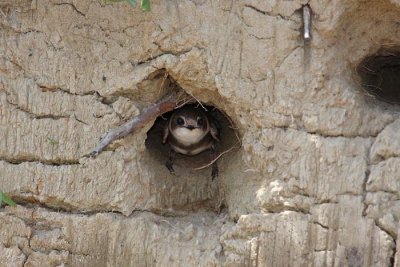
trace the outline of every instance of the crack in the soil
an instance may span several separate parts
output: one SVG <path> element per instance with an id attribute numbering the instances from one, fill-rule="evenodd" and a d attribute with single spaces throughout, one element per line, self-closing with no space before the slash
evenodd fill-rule
<path id="1" fill-rule="evenodd" d="M 372 138 L 376 138 L 379 134 L 381 131 L 378 133 L 374 135 L 355 135 L 337 134 L 326 134 L 316 131 L 308 131 L 304 129 L 303 131 L 306 133 L 310 134 L 315 135 L 326 138 L 340 138 L 340 137 L 344 138 L 348 138 L 352 139 L 357 138 L 367 139 Z"/>
<path id="2" fill-rule="evenodd" d="M 65 93 L 69 95 L 76 96 L 92 96 L 101 97 L 99 93 L 96 91 L 90 91 L 82 93 L 73 93 L 66 89 L 56 86 L 52 86 L 41 84 L 35 81 L 37 85 L 43 93 L 44 92 L 61 92 Z"/>
<path id="3" fill-rule="evenodd" d="M 202 50 L 201 48 L 194 46 L 189 48 L 178 52 L 168 51 L 164 51 L 160 48 L 161 53 L 147 58 L 136 62 L 135 61 L 131 61 L 132 66 L 135 67 L 145 64 L 149 63 L 152 61 L 154 61 L 161 57 L 170 55 L 172 56 L 179 57 L 186 54 L 190 52 L 195 48 Z M 157 45 L 156 43 L 153 44 Z"/>
<path id="4" fill-rule="evenodd" d="M 93 209 L 89 211 L 81 211 L 72 209 L 55 207 L 46 205 L 46 204 L 41 202 L 33 203 L 28 202 L 24 203 L 16 203 L 21 206 L 31 209 L 35 211 L 39 208 L 45 209 L 49 212 L 54 212 L 58 214 L 67 215 L 78 215 L 88 217 L 95 217 L 99 214 L 111 214 L 121 216 L 121 218 L 131 218 L 135 217 L 139 214 L 144 214 L 148 213 L 167 218 L 183 218 L 195 214 L 199 213 L 198 211 L 177 211 L 150 209 L 134 209 L 130 215 L 124 215 L 122 212 L 114 210 L 103 210 L 99 209 L 97 210 Z M 200 211 L 201 214 L 203 212 L 209 214 L 213 214 L 218 217 L 221 214 L 227 214 L 225 213 L 217 213 L 210 210 L 205 211 Z M 226 220 L 234 222 L 227 215 Z M 11 212 L 7 212 L 14 215 L 21 219 L 21 218 Z"/>
<path id="5" fill-rule="evenodd" d="M 380 223 L 379 220 L 376 219 L 375 222 L 375 226 L 377 226 L 380 230 L 384 232 L 388 235 L 394 240 L 392 241 L 396 241 L 397 239 L 397 234 L 392 232 L 389 230 L 385 228 L 385 226 Z"/>
<path id="6" fill-rule="evenodd" d="M 262 10 L 250 4 L 245 4 L 244 7 L 249 8 L 260 14 L 265 15 L 263 16 L 268 16 L 283 19 L 283 20 L 294 21 L 291 18 L 291 17 L 294 13 L 289 16 L 285 16 L 279 13 L 275 13 L 267 11 Z"/>
<path id="7" fill-rule="evenodd" d="M 394 242 L 394 246 L 393 253 L 390 259 L 390 266 L 388 267 L 394 267 L 395 265 L 396 260 L 397 248 L 397 240 L 395 239 L 392 241 Z"/>
<path id="8" fill-rule="evenodd" d="M 304 208 L 298 207 L 289 207 L 281 205 L 277 205 L 272 207 L 266 208 L 264 210 L 265 213 L 276 214 L 284 213 L 285 212 L 290 211 L 300 213 L 304 215 L 311 215 L 311 212 L 308 210 Z"/>
<path id="9" fill-rule="evenodd" d="M 368 192 L 367 189 L 367 184 L 369 179 L 370 173 L 370 166 L 368 162 L 367 162 L 367 168 L 365 172 L 365 176 L 362 185 L 362 202 L 364 206 L 364 207 L 361 214 L 362 214 L 363 217 L 367 216 L 367 213 L 368 205 L 366 202 L 366 197 Z M 369 157 L 369 151 L 367 157 L 366 161 L 367 160 L 368 161 Z M 370 149 L 369 150 L 370 152 Z"/>
<path id="10" fill-rule="evenodd" d="M 57 115 L 47 114 L 39 115 L 26 108 L 23 107 L 9 100 L 8 97 L 9 93 L 6 92 L 6 98 L 5 98 L 7 103 L 15 108 L 15 109 L 27 114 L 29 117 L 40 120 L 41 119 L 53 119 L 51 120 L 69 119 L 73 118 L 77 121 L 83 124 L 88 125 L 90 125 L 88 123 L 80 119 L 78 119 L 75 113 L 71 114 L 63 115 Z M 60 88 L 54 89 L 50 89 L 47 87 L 45 87 L 38 85 L 42 90 L 42 91 L 51 91 L 53 92 L 60 91 L 73 96 L 79 96 L 94 95 L 99 98 L 101 98 L 99 101 L 105 105 L 110 106 L 110 105 L 103 103 L 102 99 L 98 93 L 96 92 L 89 92 L 85 94 L 80 95 L 71 93 L 68 91 Z M 43 88 L 47 89 L 43 90 Z"/>
<path id="11" fill-rule="evenodd" d="M 25 163 L 38 163 L 44 165 L 55 166 L 76 165 L 80 165 L 79 160 L 80 159 L 67 159 L 59 160 L 61 159 L 51 160 L 47 160 L 39 159 L 32 157 L 26 157 L 6 158 L 2 157 L 0 160 L 13 165 L 19 165 Z"/>
<path id="12" fill-rule="evenodd" d="M 43 115 L 38 115 L 34 113 L 29 110 L 22 107 L 17 104 L 12 102 L 6 97 L 6 102 L 10 105 L 14 107 L 15 109 L 27 114 L 32 118 L 37 119 L 51 119 L 53 120 L 66 119 L 70 118 L 70 116 L 60 115 L 53 115 L 49 114 Z"/>
<path id="13" fill-rule="evenodd" d="M 317 221 L 313 221 L 312 223 L 317 225 L 323 228 L 324 229 L 329 230 L 330 228 L 328 226 L 324 225 L 321 223 Z"/>
<path id="14" fill-rule="evenodd" d="M 394 267 L 395 259 L 397 251 L 397 236 L 386 229 L 385 228 L 384 226 L 380 224 L 378 220 L 375 220 L 375 226 L 379 228 L 380 230 L 384 232 L 389 236 L 390 236 L 392 240 L 394 245 L 392 249 L 392 254 L 390 257 L 390 263 L 389 267 Z"/>
<path id="15" fill-rule="evenodd" d="M 84 17 L 86 16 L 86 14 L 79 10 L 77 8 L 73 3 L 66 3 L 62 2 L 64 3 L 56 3 L 53 5 L 58 6 L 62 6 L 66 5 L 71 7 L 75 12 Z"/>

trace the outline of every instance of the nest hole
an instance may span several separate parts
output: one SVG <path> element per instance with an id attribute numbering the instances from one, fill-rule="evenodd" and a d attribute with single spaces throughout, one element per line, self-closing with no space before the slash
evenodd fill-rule
<path id="1" fill-rule="evenodd" d="M 220 141 L 215 143 L 216 149 L 216 153 L 219 157 L 217 161 L 219 168 L 219 176 L 223 175 L 227 167 L 225 164 L 227 161 L 226 159 L 232 156 L 232 154 L 240 148 L 240 139 L 231 118 L 226 113 L 215 106 L 206 103 L 194 102 L 187 104 L 172 111 L 168 112 L 157 118 L 154 124 L 147 133 L 145 145 L 151 156 L 157 160 L 162 165 L 164 165 L 169 156 L 170 150 L 169 144 L 162 144 L 163 130 L 167 125 L 172 113 L 178 110 L 189 106 L 196 109 L 202 109 L 203 112 L 214 121 L 219 132 Z M 190 156 L 177 153 L 174 162 L 175 171 L 177 176 L 188 175 L 194 175 L 197 173 L 211 177 L 211 166 L 209 166 L 212 160 L 210 157 L 210 151 L 207 150 L 195 155 Z M 165 166 L 165 172 L 169 172 L 168 171 Z"/>
<path id="2" fill-rule="evenodd" d="M 147 132 L 145 143 L 146 148 L 144 158 L 147 162 L 148 170 L 151 174 L 148 180 L 144 180 L 148 185 L 153 197 L 150 201 L 154 201 L 158 210 L 162 212 L 191 212 L 208 211 L 220 213 L 228 210 L 225 200 L 225 184 L 234 172 L 231 166 L 232 162 L 237 162 L 238 153 L 241 143 L 238 132 L 232 120 L 221 107 L 215 105 L 221 99 L 216 92 L 200 92 L 200 95 L 193 96 L 182 88 L 179 83 L 164 70 L 160 70 L 149 78 L 151 82 L 159 84 L 158 94 L 171 92 L 172 89 L 178 93 L 177 108 L 158 117 Z M 206 150 L 198 154 L 190 156 L 177 153 L 173 163 L 175 175 L 171 175 L 166 165 L 171 150 L 169 143 L 163 144 L 164 128 L 172 114 L 180 108 L 185 108 L 189 106 L 202 110 L 209 117 L 214 120 L 219 131 L 220 141 L 215 143 L 217 160 L 220 175 L 212 180 L 212 156 L 210 150 Z"/>
<path id="3" fill-rule="evenodd" d="M 360 78 L 362 88 L 369 94 L 383 101 L 394 104 L 400 104 L 400 47 L 397 48 L 381 49 L 374 54 L 365 58 L 356 68 L 357 73 Z"/>

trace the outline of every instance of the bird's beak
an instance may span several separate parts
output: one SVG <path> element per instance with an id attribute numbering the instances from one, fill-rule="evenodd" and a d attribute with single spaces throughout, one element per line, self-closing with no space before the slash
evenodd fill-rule
<path id="1" fill-rule="evenodd" d="M 187 125 L 186 128 L 190 130 L 191 130 L 195 129 L 195 126 L 191 125 Z"/>

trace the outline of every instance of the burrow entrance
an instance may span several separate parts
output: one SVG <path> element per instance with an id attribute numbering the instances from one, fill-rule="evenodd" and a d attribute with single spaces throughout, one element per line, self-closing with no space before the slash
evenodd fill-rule
<path id="1" fill-rule="evenodd" d="M 163 114 L 157 118 L 152 126 L 148 131 L 145 143 L 149 162 L 155 175 L 153 182 L 158 193 L 165 208 L 177 210 L 217 210 L 221 211 L 225 205 L 224 197 L 222 192 L 225 182 L 229 180 L 229 176 L 232 175 L 232 169 L 230 165 L 238 154 L 241 144 L 240 137 L 233 121 L 226 112 L 216 105 L 220 99 L 216 96 L 215 101 L 201 101 L 201 99 L 207 99 L 208 95 L 204 95 L 200 92 L 192 98 L 172 111 Z M 165 128 L 172 114 L 179 109 L 189 107 L 201 110 L 214 120 L 219 131 L 220 142 L 216 142 L 216 155 L 219 156 L 217 162 L 219 171 L 219 175 L 213 180 L 211 176 L 211 160 L 210 149 L 195 155 L 190 156 L 177 153 L 174 160 L 174 165 L 175 175 L 170 174 L 165 164 L 170 154 L 170 147 L 168 143 L 163 144 L 164 126 Z M 166 92 L 171 88 L 185 92 L 172 78 L 164 84 L 167 84 Z"/>
<path id="2" fill-rule="evenodd" d="M 372 55 L 367 57 L 359 63 L 356 70 L 361 80 L 361 86 L 367 93 L 383 101 L 390 103 L 399 104 L 400 102 L 400 46 L 395 48 L 382 48 Z"/>

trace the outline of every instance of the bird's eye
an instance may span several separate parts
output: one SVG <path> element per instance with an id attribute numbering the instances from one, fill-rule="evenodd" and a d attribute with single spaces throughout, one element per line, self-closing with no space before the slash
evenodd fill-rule
<path id="1" fill-rule="evenodd" d="M 178 117 L 176 121 L 177 125 L 181 126 L 184 125 L 184 121 L 183 118 L 179 117 Z"/>
<path id="2" fill-rule="evenodd" d="M 204 120 L 200 117 L 198 117 L 197 119 L 197 123 L 200 127 L 201 126 L 204 124 Z"/>

